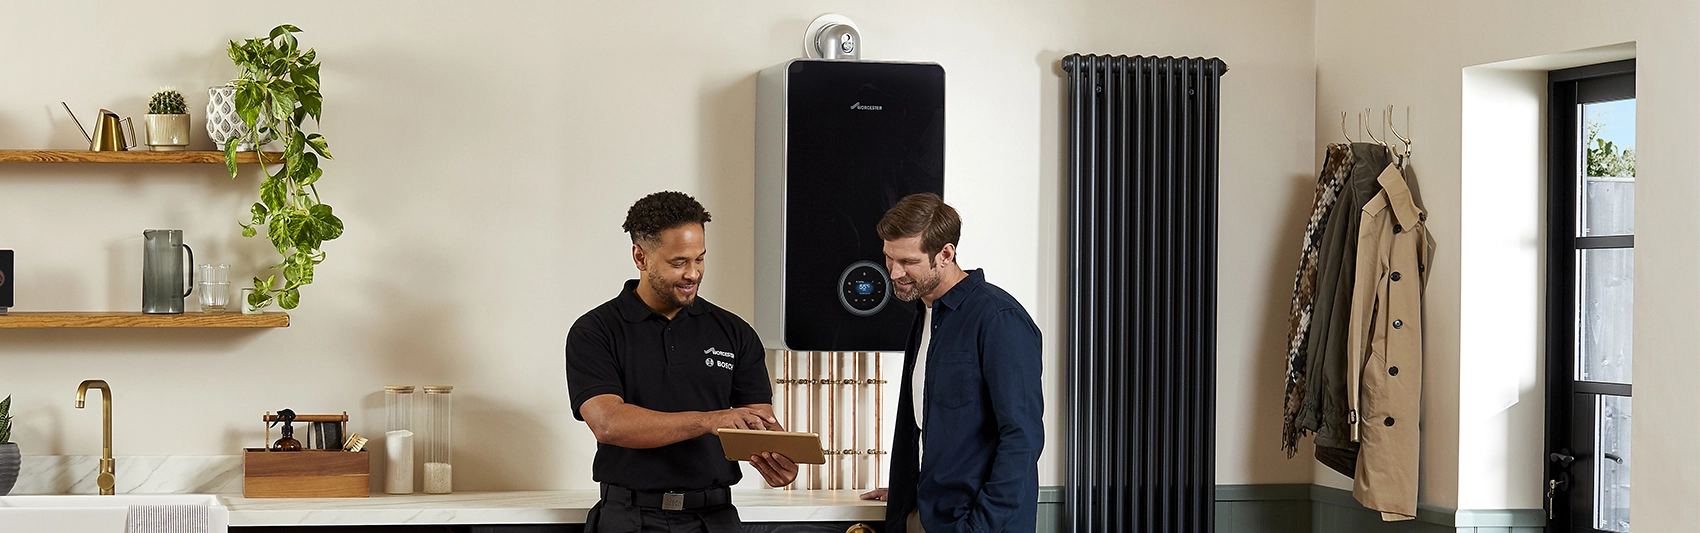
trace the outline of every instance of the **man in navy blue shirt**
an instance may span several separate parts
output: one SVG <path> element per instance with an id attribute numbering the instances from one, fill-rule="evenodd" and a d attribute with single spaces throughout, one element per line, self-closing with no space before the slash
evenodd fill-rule
<path id="1" fill-rule="evenodd" d="M 887 212 L 878 225 L 895 296 L 904 301 L 916 301 L 918 313 L 906 349 L 888 489 L 880 489 L 861 495 L 865 499 L 887 499 L 886 533 L 1027 532 L 1035 531 L 1038 490 L 1037 460 L 1043 447 L 1040 332 L 1023 307 L 1008 293 L 985 281 L 982 270 L 963 271 L 955 259 L 961 221 L 955 210 L 931 193 L 907 196 Z"/>

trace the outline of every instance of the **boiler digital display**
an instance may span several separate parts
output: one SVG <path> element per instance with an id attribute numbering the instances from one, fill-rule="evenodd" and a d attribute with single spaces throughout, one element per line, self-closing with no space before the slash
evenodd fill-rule
<path id="1" fill-rule="evenodd" d="M 871 261 L 864 260 L 853 263 L 840 274 L 838 298 L 844 309 L 855 316 L 866 317 L 877 314 L 885 305 L 889 299 L 887 288 L 889 284 L 889 277 L 881 266 Z"/>

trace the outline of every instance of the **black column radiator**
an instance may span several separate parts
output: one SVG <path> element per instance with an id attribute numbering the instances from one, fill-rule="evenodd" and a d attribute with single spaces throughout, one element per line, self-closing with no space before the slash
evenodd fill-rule
<path id="1" fill-rule="evenodd" d="M 1215 430 L 1215 353 L 1217 282 L 1219 78 L 1228 69 L 1220 59 L 1071 55 L 1061 61 L 1068 78 L 1068 198 L 1067 332 L 1069 400 L 1066 481 L 1066 523 L 1070 532 L 1213 533 Z"/>

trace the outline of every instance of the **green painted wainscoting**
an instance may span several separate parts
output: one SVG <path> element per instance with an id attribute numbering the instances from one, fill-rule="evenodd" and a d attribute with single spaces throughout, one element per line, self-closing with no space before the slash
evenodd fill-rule
<path id="1" fill-rule="evenodd" d="M 1420 504 L 1416 520 L 1397 522 L 1382 522 L 1378 513 L 1364 508 L 1346 490 L 1310 484 L 1282 484 L 1278 485 L 1221 485 L 1216 487 L 1216 530 L 1220 533 L 1541 533 L 1545 523 L 1544 512 L 1538 509 L 1492 510 L 1456 510 Z M 1049 486 L 1039 489 L 1038 532 L 1053 533 L 1064 531 L 1063 517 L 1065 493 L 1062 487 Z"/>

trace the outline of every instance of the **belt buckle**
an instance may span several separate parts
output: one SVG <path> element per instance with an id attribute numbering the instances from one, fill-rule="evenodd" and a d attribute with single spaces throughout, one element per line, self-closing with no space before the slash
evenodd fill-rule
<path id="1" fill-rule="evenodd" d="M 685 495 L 683 493 L 669 492 L 663 494 L 661 507 L 663 510 L 680 511 L 684 510 Z"/>

